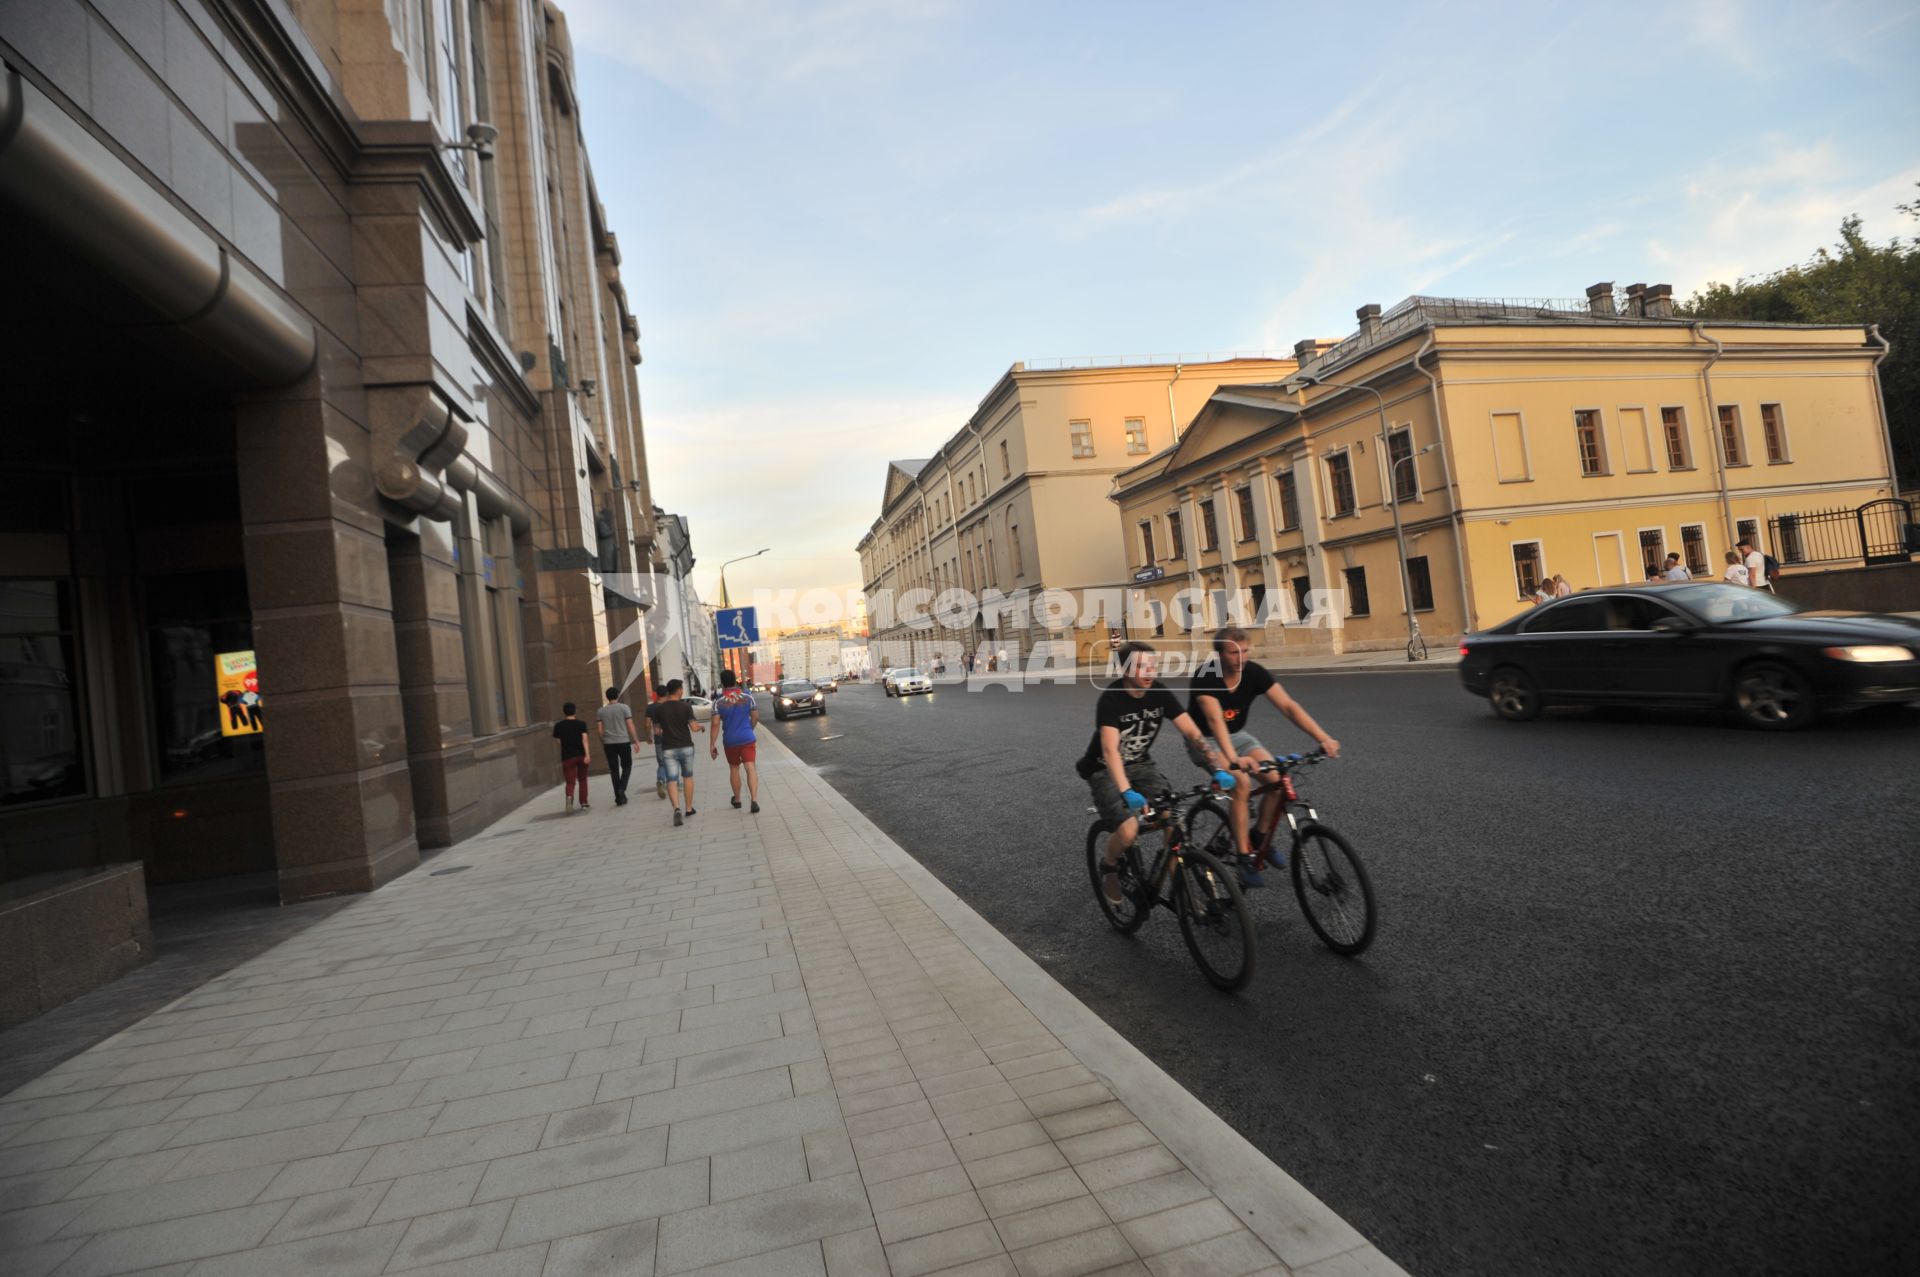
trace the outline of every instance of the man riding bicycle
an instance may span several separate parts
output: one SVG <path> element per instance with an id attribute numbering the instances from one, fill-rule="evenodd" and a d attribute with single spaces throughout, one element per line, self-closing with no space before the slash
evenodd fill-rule
<path id="1" fill-rule="evenodd" d="M 1150 750 L 1164 720 L 1171 720 L 1197 758 L 1214 749 L 1171 691 L 1157 681 L 1157 657 L 1150 644 L 1131 640 L 1116 650 L 1122 678 L 1103 692 L 1096 705 L 1096 731 L 1075 769 L 1089 784 L 1099 815 L 1115 827 L 1106 845 L 1100 890 L 1116 905 L 1124 899 L 1118 877 L 1123 856 L 1139 834 L 1139 814 L 1147 806 L 1146 795 L 1163 793 L 1172 787 L 1151 759 Z"/>
<path id="2" fill-rule="evenodd" d="M 1265 668 L 1246 659 L 1249 642 L 1246 630 L 1232 624 L 1216 631 L 1213 642 L 1214 656 L 1200 667 L 1191 682 L 1188 712 L 1211 736 L 1204 751 L 1188 740 L 1189 755 L 1195 764 L 1210 772 L 1221 767 L 1249 771 L 1274 757 L 1245 727 L 1252 704 L 1264 697 L 1332 757 L 1339 757 L 1339 742 L 1328 735 L 1299 703 L 1292 699 Z M 1250 856 L 1249 819 L 1251 785 L 1238 785 L 1231 790 L 1231 825 L 1237 851 L 1244 858 Z M 1241 874 L 1242 886 L 1262 886 L 1260 875 L 1248 867 Z"/>

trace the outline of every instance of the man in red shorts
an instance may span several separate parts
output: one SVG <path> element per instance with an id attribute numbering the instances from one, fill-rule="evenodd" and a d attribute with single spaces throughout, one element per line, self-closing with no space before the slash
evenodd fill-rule
<path id="1" fill-rule="evenodd" d="M 714 715 L 723 729 L 711 735 L 710 758 L 716 757 L 724 746 L 732 791 L 732 806 L 741 807 L 741 772 L 744 767 L 752 813 L 759 813 L 756 743 L 757 710 L 752 695 L 738 686 L 737 676 L 731 669 L 721 672 L 721 691 L 714 703 Z"/>

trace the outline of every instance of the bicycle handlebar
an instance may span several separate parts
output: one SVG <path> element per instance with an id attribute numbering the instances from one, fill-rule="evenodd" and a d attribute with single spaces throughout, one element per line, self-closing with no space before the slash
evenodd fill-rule
<path id="1" fill-rule="evenodd" d="M 1323 747 L 1304 754 L 1289 754 L 1263 761 L 1248 770 L 1250 774 L 1264 774 L 1274 772 L 1286 772 L 1303 766 L 1315 764 L 1331 760 Z"/>

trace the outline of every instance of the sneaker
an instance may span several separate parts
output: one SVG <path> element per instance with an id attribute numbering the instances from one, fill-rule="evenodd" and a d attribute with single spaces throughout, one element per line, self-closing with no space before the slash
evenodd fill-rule
<path id="1" fill-rule="evenodd" d="M 682 826 L 684 822 L 682 814 L 680 810 L 676 808 L 673 814 L 673 825 L 676 827 Z"/>
<path id="2" fill-rule="evenodd" d="M 568 794 L 565 799 L 565 811 L 569 813 L 573 811 L 575 805 L 575 801 L 572 795 Z"/>
<path id="3" fill-rule="evenodd" d="M 689 806 L 685 811 L 686 817 L 691 818 L 697 814 L 695 809 Z"/>
<path id="4" fill-rule="evenodd" d="M 1263 874 L 1253 866 L 1255 862 L 1251 857 L 1240 858 L 1238 869 L 1238 884 L 1244 890 L 1259 889 L 1265 886 Z"/>
<path id="5" fill-rule="evenodd" d="M 751 813 L 756 814 L 760 813 L 761 809 L 757 801 L 753 801 L 750 805 Z"/>
<path id="6" fill-rule="evenodd" d="M 579 805 L 579 809 L 582 811 L 590 811 L 590 804 L 583 800 Z"/>
<path id="7" fill-rule="evenodd" d="M 656 782 L 656 797 L 660 800 L 666 800 L 668 796 L 666 790 L 664 783 Z"/>
<path id="8" fill-rule="evenodd" d="M 740 798 L 736 796 L 731 798 L 731 804 L 733 808 L 737 809 L 741 808 L 742 804 Z"/>

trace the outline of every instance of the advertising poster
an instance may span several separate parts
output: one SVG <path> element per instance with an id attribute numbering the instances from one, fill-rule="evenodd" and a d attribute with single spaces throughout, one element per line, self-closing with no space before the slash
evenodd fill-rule
<path id="1" fill-rule="evenodd" d="M 215 654 L 216 693 L 221 734 L 225 737 L 256 735 L 264 731 L 263 705 L 254 651 L 249 650 Z"/>

